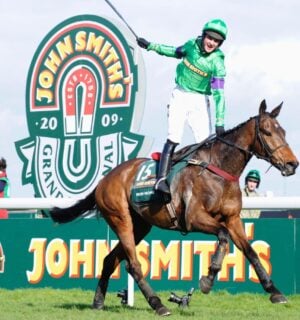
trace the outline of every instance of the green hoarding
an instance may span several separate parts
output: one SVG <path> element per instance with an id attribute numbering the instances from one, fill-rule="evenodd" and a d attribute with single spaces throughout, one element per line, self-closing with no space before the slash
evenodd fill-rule
<path id="1" fill-rule="evenodd" d="M 74 288 L 94 289 L 101 274 L 103 259 L 117 241 L 116 237 L 107 226 L 104 220 L 91 218 L 64 225 L 56 225 L 48 219 L 10 219 L 0 221 L 0 281 L 1 287 L 10 289 L 32 287 Z M 155 290 L 188 290 L 192 287 L 198 288 L 199 277 L 206 272 L 216 245 L 216 237 L 197 233 L 192 233 L 185 235 L 172 231 L 168 231 L 154 228 L 137 249 L 138 256 L 142 266 L 143 272 Z M 266 219 L 252 220 L 244 220 L 247 235 L 250 242 L 257 252 L 263 264 L 278 288 L 286 294 L 300 293 L 300 277 L 298 273 L 300 257 L 299 249 L 300 241 L 300 220 L 294 219 Z M 221 271 L 215 284 L 214 290 L 227 290 L 232 293 L 241 292 L 264 292 L 261 286 L 257 281 L 255 273 L 238 249 L 230 243 Z M 123 265 L 112 276 L 109 290 L 117 291 L 126 287 L 127 283 L 127 274 Z"/>

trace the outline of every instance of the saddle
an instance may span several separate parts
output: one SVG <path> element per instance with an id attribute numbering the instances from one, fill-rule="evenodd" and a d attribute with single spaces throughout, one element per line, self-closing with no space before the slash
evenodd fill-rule
<path id="1" fill-rule="evenodd" d="M 170 229 L 177 229 L 179 225 L 172 199 L 168 196 L 154 189 L 157 177 L 159 162 L 159 158 L 157 154 L 152 156 L 156 159 L 151 159 L 147 160 L 141 164 L 138 171 L 134 182 L 132 186 L 131 193 L 131 204 L 134 209 L 138 212 L 145 206 L 151 203 L 157 203 L 161 205 L 165 205 L 168 211 L 170 219 L 171 225 Z M 172 166 L 167 178 L 169 186 L 175 174 L 183 168 L 189 164 L 186 162 L 178 162 Z"/>
<path id="2" fill-rule="evenodd" d="M 156 191 L 154 187 L 157 177 L 160 154 L 159 152 L 155 152 L 151 154 L 151 159 L 147 160 L 141 164 L 139 168 L 134 182 L 131 191 L 131 200 L 133 204 L 137 205 L 149 204 L 149 202 L 153 202 L 166 203 L 170 202 L 170 199 L 166 199 L 161 193 Z M 172 164 L 171 169 L 167 177 L 167 181 L 170 186 L 171 182 L 175 174 L 191 163 L 188 162 L 192 153 L 203 145 L 212 141 L 215 136 L 216 135 L 212 135 L 200 143 L 188 146 L 182 149 L 175 153 L 172 160 Z"/>
<path id="3" fill-rule="evenodd" d="M 147 204 L 150 202 L 155 202 L 164 203 L 169 202 L 163 195 L 161 192 L 155 190 L 154 187 L 157 177 L 159 163 L 159 159 L 157 159 L 157 154 L 154 156 L 156 159 L 149 159 L 142 163 L 140 166 L 131 190 L 131 201 L 136 204 Z M 178 162 L 172 166 L 167 178 L 168 184 L 170 185 L 172 180 L 176 173 L 188 165 L 188 162 L 182 161 Z"/>

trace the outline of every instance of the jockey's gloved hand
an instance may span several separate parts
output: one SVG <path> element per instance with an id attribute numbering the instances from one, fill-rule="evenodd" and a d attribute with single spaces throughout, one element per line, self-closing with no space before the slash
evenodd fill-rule
<path id="1" fill-rule="evenodd" d="M 216 126 L 216 135 L 219 136 L 223 134 L 225 132 L 224 127 L 225 126 Z"/>
<path id="2" fill-rule="evenodd" d="M 136 39 L 137 43 L 140 47 L 144 49 L 148 49 L 148 48 L 150 44 L 150 42 L 143 38 L 140 38 L 140 37 Z"/>

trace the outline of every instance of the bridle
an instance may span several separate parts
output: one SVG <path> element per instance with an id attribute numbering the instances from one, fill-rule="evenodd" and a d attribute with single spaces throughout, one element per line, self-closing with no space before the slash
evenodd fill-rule
<path id="1" fill-rule="evenodd" d="M 273 149 L 270 148 L 263 137 L 260 130 L 259 129 L 259 117 L 258 115 L 255 119 L 255 124 L 256 124 L 255 128 L 256 136 L 256 140 L 258 137 L 258 140 L 262 146 L 263 147 L 263 151 L 266 153 L 267 157 L 255 154 L 256 157 L 266 160 L 270 160 L 273 156 L 274 153 L 280 148 L 288 146 L 288 143 L 286 142 L 280 145 Z"/>
<path id="2" fill-rule="evenodd" d="M 248 120 L 248 122 L 254 118 L 255 124 L 255 137 L 248 150 L 220 136 L 212 136 L 208 138 L 206 142 L 203 142 L 203 145 L 210 146 L 210 150 L 212 153 L 212 147 L 215 141 L 219 141 L 231 147 L 239 150 L 244 153 L 248 157 L 247 162 L 254 154 L 257 158 L 265 160 L 270 163 L 271 163 L 270 168 L 274 165 L 271 162 L 274 153 L 279 149 L 288 145 L 286 142 L 277 147 L 273 149 L 270 148 L 262 134 L 262 130 L 259 129 L 260 115 L 259 115 Z M 183 159 L 188 159 L 189 164 L 201 166 L 203 169 L 207 169 L 229 181 L 238 181 L 239 177 L 231 175 L 218 167 L 214 165 L 209 160 L 208 162 L 197 159 L 187 157 L 199 148 L 199 144 L 195 144 L 194 146 L 179 159 L 176 161 L 178 162 Z M 266 156 L 261 155 L 256 152 L 252 151 L 257 141 L 261 144 L 262 149 Z M 283 169 L 278 167 L 281 171 Z M 241 124 L 239 127 L 243 126 Z"/>
<path id="3" fill-rule="evenodd" d="M 273 149 L 270 148 L 270 147 L 265 140 L 265 139 L 259 129 L 259 125 L 260 117 L 259 115 L 255 117 L 254 116 L 255 124 L 255 137 L 250 149 L 252 149 L 256 142 L 257 141 L 259 142 L 266 156 L 261 155 L 250 150 L 248 150 L 233 143 L 219 136 L 216 137 L 216 139 L 243 152 L 249 156 L 250 159 L 254 154 L 257 158 L 265 160 L 269 162 L 273 156 L 274 153 L 279 149 L 288 145 L 286 142 Z"/>

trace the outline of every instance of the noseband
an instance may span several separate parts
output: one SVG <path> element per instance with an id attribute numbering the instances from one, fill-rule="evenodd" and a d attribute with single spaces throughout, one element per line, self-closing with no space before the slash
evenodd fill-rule
<path id="1" fill-rule="evenodd" d="M 259 131 L 259 126 L 260 116 L 257 116 L 253 119 L 255 119 L 255 138 L 252 144 L 251 149 L 255 144 L 258 140 L 261 145 L 266 156 L 263 156 L 259 154 L 252 151 L 248 150 L 233 143 L 224 139 L 223 137 L 217 136 L 216 139 L 243 152 L 250 156 L 250 157 L 254 155 L 258 158 L 263 160 L 270 161 L 273 156 L 274 152 L 275 152 L 279 149 L 288 145 L 286 142 L 279 146 L 273 149 L 271 149 L 265 140 L 260 130 Z"/>

